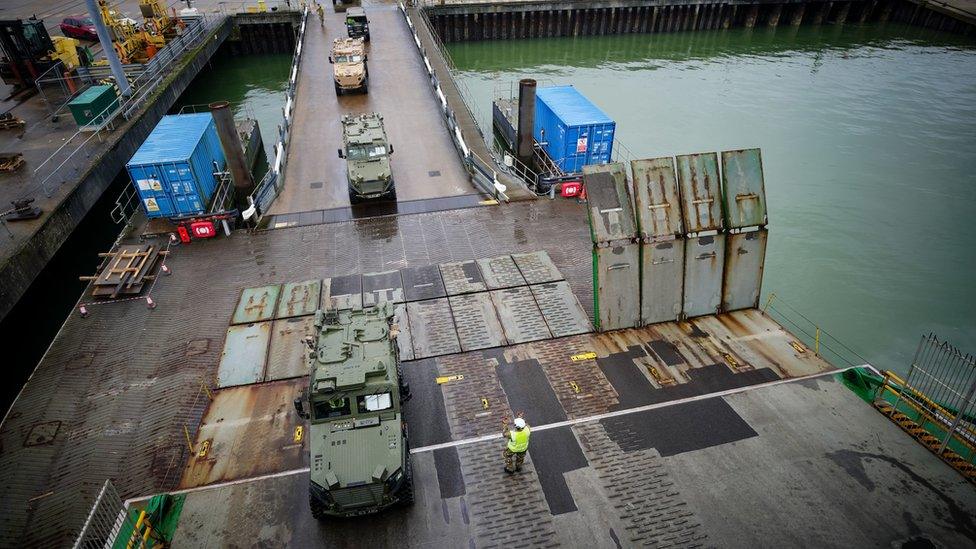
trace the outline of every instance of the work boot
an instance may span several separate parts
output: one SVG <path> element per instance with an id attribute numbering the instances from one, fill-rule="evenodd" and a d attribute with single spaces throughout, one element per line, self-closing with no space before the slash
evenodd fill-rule
<path id="1" fill-rule="evenodd" d="M 504 471 L 510 475 L 515 473 L 517 471 L 509 469 L 506 465 L 506 467 L 504 467 Z"/>

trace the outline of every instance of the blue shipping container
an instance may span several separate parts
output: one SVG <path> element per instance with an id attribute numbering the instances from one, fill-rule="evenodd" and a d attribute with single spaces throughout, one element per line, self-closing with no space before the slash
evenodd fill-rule
<path id="1" fill-rule="evenodd" d="M 214 175 L 214 162 L 218 163 L 217 170 L 222 171 L 226 163 L 212 115 L 208 113 L 202 113 L 164 116 L 127 164 L 127 170 L 138 193 L 148 217 L 153 218 L 165 217 L 169 218 L 201 214 L 206 212 L 217 185 Z"/>
<path id="2" fill-rule="evenodd" d="M 533 135 L 557 165 L 566 173 L 580 172 L 584 165 L 609 163 L 611 158 L 615 127 L 615 122 L 581 94 L 573 86 L 557 86 L 537 89 L 536 97 Z"/>

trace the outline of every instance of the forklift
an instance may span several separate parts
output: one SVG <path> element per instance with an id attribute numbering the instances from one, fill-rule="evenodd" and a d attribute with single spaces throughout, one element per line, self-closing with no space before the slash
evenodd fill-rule
<path id="1" fill-rule="evenodd" d="M 4 83 L 14 86 L 12 96 L 34 87 L 35 81 L 42 74 L 60 61 L 67 65 L 77 63 L 87 66 L 91 63 L 92 55 L 86 47 L 80 47 L 75 39 L 56 37 L 59 42 L 57 46 L 44 27 L 43 21 L 33 18 L 23 20 L 0 20 L 0 49 L 2 53 L 0 60 L 0 76 Z M 71 41 L 61 45 L 62 41 Z"/>

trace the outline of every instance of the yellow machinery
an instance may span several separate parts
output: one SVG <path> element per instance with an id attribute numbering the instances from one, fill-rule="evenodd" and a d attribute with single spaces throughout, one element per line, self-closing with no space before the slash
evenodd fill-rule
<path id="1" fill-rule="evenodd" d="M 162 0 L 140 0 L 140 10 L 144 19 L 143 30 L 143 37 L 148 47 L 152 46 L 158 49 L 164 47 L 167 40 L 171 38 L 176 32 L 176 20 L 168 15 L 164 4 Z"/>
<path id="2" fill-rule="evenodd" d="M 77 39 L 58 36 L 53 36 L 52 40 L 54 48 L 50 55 L 52 59 L 61 61 L 64 66 L 66 73 L 81 65 L 81 60 L 78 51 L 80 42 Z"/>
<path id="3" fill-rule="evenodd" d="M 130 20 L 121 17 L 109 7 L 108 0 L 98 0 L 100 14 L 111 36 L 114 48 L 119 58 L 122 63 L 144 62 L 149 59 L 145 51 L 145 42 L 140 32 Z"/>

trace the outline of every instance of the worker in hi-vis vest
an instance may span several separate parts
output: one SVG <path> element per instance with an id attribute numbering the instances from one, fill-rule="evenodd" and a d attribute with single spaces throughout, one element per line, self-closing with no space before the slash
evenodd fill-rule
<path id="1" fill-rule="evenodd" d="M 503 436 L 507 440 L 507 445 L 504 451 L 505 461 L 505 471 L 510 474 L 521 471 L 529 445 L 530 429 L 526 421 L 522 418 L 521 413 L 514 419 L 514 429 L 510 429 L 506 418 Z"/>

